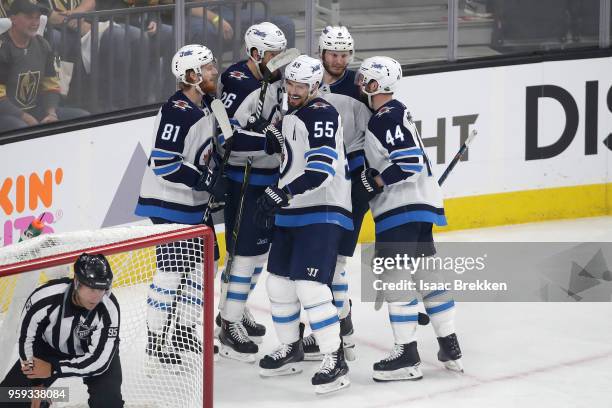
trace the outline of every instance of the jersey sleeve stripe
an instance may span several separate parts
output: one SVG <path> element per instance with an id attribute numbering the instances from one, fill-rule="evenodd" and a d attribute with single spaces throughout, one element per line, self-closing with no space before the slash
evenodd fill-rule
<path id="1" fill-rule="evenodd" d="M 421 165 L 414 165 L 402 164 L 398 164 L 398 165 L 403 171 L 408 172 L 421 172 L 423 168 L 423 166 Z"/>
<path id="2" fill-rule="evenodd" d="M 306 165 L 306 169 L 325 172 L 331 175 L 332 177 L 335 176 L 335 171 L 332 167 L 325 163 L 319 162 L 311 162 Z"/>
<path id="3" fill-rule="evenodd" d="M 307 161 L 308 163 L 313 162 L 322 162 L 327 164 L 331 166 L 334 162 L 334 159 L 328 156 L 317 154 L 318 155 L 313 155 L 309 157 Z"/>
<path id="4" fill-rule="evenodd" d="M 151 157 L 154 158 L 159 158 L 172 159 L 176 157 L 178 155 L 177 154 L 159 150 L 156 149 L 152 151 Z"/>
<path id="5" fill-rule="evenodd" d="M 320 154 L 325 155 L 337 160 L 338 156 L 337 152 L 333 149 L 327 146 L 321 146 L 321 147 L 309 150 L 304 154 L 304 158 L 307 158 L 312 155 L 316 154 Z"/>
<path id="6" fill-rule="evenodd" d="M 153 169 L 154 174 L 159 176 L 168 175 L 178 170 L 181 166 L 181 162 L 175 162 L 177 163 L 172 163 L 167 165 L 161 166 L 154 168 Z"/>
<path id="7" fill-rule="evenodd" d="M 423 155 L 423 151 L 419 148 L 407 148 L 409 149 L 404 149 L 396 150 L 390 153 L 390 159 L 392 160 L 401 157 Z"/>

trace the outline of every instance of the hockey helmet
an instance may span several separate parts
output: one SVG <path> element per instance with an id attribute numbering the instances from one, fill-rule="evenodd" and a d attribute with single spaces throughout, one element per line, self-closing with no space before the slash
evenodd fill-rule
<path id="1" fill-rule="evenodd" d="M 285 68 L 285 80 L 289 80 L 300 83 L 304 83 L 309 85 L 309 93 L 312 95 L 318 88 L 322 81 L 323 75 L 323 69 L 321 61 L 304 54 L 303 54 L 298 57 Z"/>
<path id="2" fill-rule="evenodd" d="M 282 51 L 286 49 L 287 45 L 287 41 L 284 34 L 275 24 L 268 22 L 264 22 L 250 26 L 245 33 L 245 45 L 247 54 L 254 62 L 259 63 L 262 61 L 265 51 Z M 255 60 L 251 55 L 251 51 L 253 48 L 257 49 L 259 56 L 259 60 Z"/>
<path id="3" fill-rule="evenodd" d="M 353 38 L 345 26 L 327 26 L 322 32 L 319 38 L 319 56 L 323 58 L 323 50 L 338 51 L 350 51 L 352 56 L 354 49 L 354 42 Z"/>
<path id="4" fill-rule="evenodd" d="M 190 44 L 179 49 L 172 59 L 172 71 L 176 78 L 181 82 L 187 85 L 197 85 L 202 82 L 203 78 L 201 67 L 215 61 L 213 54 L 207 47 L 197 44 Z M 199 80 L 195 83 L 189 83 L 186 79 L 186 75 L 188 70 L 193 70 Z"/>
<path id="5" fill-rule="evenodd" d="M 84 285 L 94 289 L 110 290 L 113 278 L 113 274 L 109 262 L 103 254 L 94 255 L 83 253 L 77 260 L 74 265 L 74 273 L 77 280 Z"/>

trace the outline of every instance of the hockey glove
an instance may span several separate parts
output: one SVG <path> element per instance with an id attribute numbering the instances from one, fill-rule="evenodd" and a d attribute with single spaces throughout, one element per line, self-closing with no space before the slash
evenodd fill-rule
<path id="1" fill-rule="evenodd" d="M 285 189 L 281 189 L 275 186 L 268 186 L 261 197 L 257 200 L 254 218 L 255 224 L 261 228 L 269 229 L 273 226 L 275 213 L 277 212 L 279 208 L 287 206 L 291 197 L 289 191 Z"/>
<path id="2" fill-rule="evenodd" d="M 218 172 L 218 170 L 214 170 L 207 166 L 199 166 L 202 172 L 193 188 L 197 191 L 205 191 L 214 196 L 216 201 L 224 201 L 225 196 L 227 189 L 227 185 L 225 177 Z"/>
<path id="3" fill-rule="evenodd" d="M 266 145 L 265 150 L 267 154 L 282 153 L 283 148 L 284 144 L 284 138 L 281 132 L 275 126 L 270 124 L 264 129 L 264 133 L 266 137 Z"/>
<path id="4" fill-rule="evenodd" d="M 377 185 L 375 178 L 379 173 L 378 171 L 372 168 L 367 168 L 362 171 L 359 180 L 352 184 L 351 194 L 353 202 L 367 202 L 383 191 L 383 187 Z"/>
<path id="5" fill-rule="evenodd" d="M 259 133 L 264 133 L 265 128 L 271 123 L 269 122 L 264 119 L 260 117 L 258 119 L 255 115 L 251 115 L 249 118 L 245 127 L 245 130 L 247 130 Z"/>

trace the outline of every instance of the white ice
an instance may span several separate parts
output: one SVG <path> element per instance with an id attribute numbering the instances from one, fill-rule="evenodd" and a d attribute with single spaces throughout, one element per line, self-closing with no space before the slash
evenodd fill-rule
<path id="1" fill-rule="evenodd" d="M 348 407 L 352 408 L 371 407 L 445 407 L 450 408 L 503 407 L 612 408 L 612 303 L 457 303 L 456 326 L 463 353 L 464 375 L 446 371 L 436 357 L 438 346 L 431 326 L 418 328 L 418 342 L 424 378 L 415 382 L 375 383 L 371 378 L 372 364 L 387 355 L 393 343 L 385 307 L 376 313 L 372 303 L 360 303 L 358 258 L 357 254 L 348 266 L 358 360 L 349 364 L 351 386 L 336 393 L 316 396 L 309 381 L 319 362 L 304 363 L 304 372 L 298 375 L 263 379 L 258 374 L 258 366 L 222 359 L 215 365 L 215 407 L 267 408 L 272 407 Z M 612 217 L 599 217 L 442 233 L 436 235 L 436 241 L 560 241 L 583 242 L 612 241 Z M 266 325 L 268 332 L 260 349 L 260 357 L 273 349 L 277 343 L 269 311 L 269 304 L 265 291 L 264 273 L 249 304 L 257 320 Z"/>

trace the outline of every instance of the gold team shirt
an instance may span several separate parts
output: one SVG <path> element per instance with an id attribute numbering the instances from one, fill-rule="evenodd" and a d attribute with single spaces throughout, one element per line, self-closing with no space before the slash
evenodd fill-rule
<path id="1" fill-rule="evenodd" d="M 28 111 L 40 106 L 46 108 L 57 105 L 60 90 L 58 74 L 54 62 L 54 55 L 48 42 L 39 35 L 32 38 L 27 48 L 19 48 L 15 46 L 8 33 L 4 32 L 0 37 L 0 103 L 9 101 L 13 105 L 22 111 Z"/>

